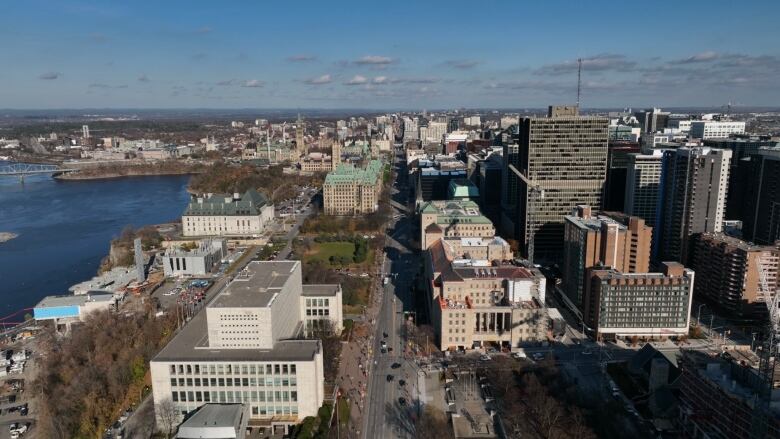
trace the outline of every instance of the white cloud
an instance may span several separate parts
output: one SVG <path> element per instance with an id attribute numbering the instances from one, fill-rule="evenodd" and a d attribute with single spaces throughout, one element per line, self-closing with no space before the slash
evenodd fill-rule
<path id="1" fill-rule="evenodd" d="M 349 85 L 357 85 L 364 84 L 368 82 L 368 79 L 365 77 L 360 75 L 356 75 L 344 84 Z"/>
<path id="2" fill-rule="evenodd" d="M 313 78 L 308 79 L 304 81 L 307 84 L 314 85 L 318 85 L 327 84 L 331 82 L 332 82 L 332 80 L 331 75 L 327 74 L 321 76 Z"/>
<path id="3" fill-rule="evenodd" d="M 39 79 L 44 80 L 53 80 L 57 79 L 62 75 L 58 72 L 47 72 L 40 75 L 39 74 Z"/>
<path id="4" fill-rule="evenodd" d="M 355 61 L 356 64 L 365 65 L 386 65 L 395 62 L 395 60 L 389 57 L 372 55 L 368 55 L 361 58 Z"/>
<path id="5" fill-rule="evenodd" d="M 242 87 L 255 88 L 263 87 L 264 86 L 264 82 L 256 79 L 251 79 L 253 80 L 246 80 L 242 85 Z"/>

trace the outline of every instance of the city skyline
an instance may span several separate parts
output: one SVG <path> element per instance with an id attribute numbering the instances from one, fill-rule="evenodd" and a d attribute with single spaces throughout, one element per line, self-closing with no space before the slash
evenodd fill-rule
<path id="1" fill-rule="evenodd" d="M 772 44 L 780 35 L 771 20 L 780 12 L 780 4 L 754 1 L 747 9 L 722 0 L 707 5 L 665 3 L 654 10 L 625 6 L 618 9 L 604 3 L 543 5 L 496 2 L 481 10 L 466 2 L 386 5 L 345 2 L 335 5 L 303 2 L 294 8 L 273 4 L 148 3 L 128 5 L 93 2 L 60 3 L 41 1 L 7 5 L 0 23 L 4 58 L 14 63 L 0 73 L 0 107 L 19 109 L 89 108 L 357 108 L 370 109 L 536 107 L 576 101 L 577 59 L 582 58 L 582 104 L 585 108 L 660 106 L 772 106 L 780 97 L 776 72 L 780 66 L 780 55 Z"/>

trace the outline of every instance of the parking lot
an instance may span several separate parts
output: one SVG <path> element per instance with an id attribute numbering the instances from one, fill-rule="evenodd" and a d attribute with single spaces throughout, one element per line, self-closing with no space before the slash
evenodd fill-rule
<path id="1" fill-rule="evenodd" d="M 31 394 L 26 388 L 35 376 L 37 369 L 34 337 L 22 338 L 11 344 L 5 345 L 0 349 L 0 369 L 7 371 L 5 376 L 0 377 L 0 439 L 15 439 L 35 436 L 34 424 L 35 404 L 30 398 Z"/>

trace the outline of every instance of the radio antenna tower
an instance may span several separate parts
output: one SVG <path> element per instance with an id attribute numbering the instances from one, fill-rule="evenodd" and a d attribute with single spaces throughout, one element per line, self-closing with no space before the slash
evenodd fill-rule
<path id="1" fill-rule="evenodd" d="M 580 105 L 581 83 L 581 76 L 582 58 L 578 58 L 577 63 L 578 61 L 578 67 L 577 88 L 577 97 L 576 102 L 578 109 Z"/>

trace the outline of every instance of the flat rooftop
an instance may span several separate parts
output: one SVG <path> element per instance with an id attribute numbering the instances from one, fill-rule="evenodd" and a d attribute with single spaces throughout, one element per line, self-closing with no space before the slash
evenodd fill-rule
<path id="1" fill-rule="evenodd" d="M 218 294 L 208 306 L 213 308 L 230 307 L 268 307 L 291 277 L 296 268 L 301 263 L 297 261 L 278 261 L 268 262 L 252 261 L 242 270 L 236 276 L 224 290 Z"/>
<path id="2" fill-rule="evenodd" d="M 34 308 L 50 308 L 57 307 L 80 306 L 87 302 L 110 301 L 115 299 L 113 293 L 99 292 L 89 292 L 83 295 L 72 295 L 52 296 L 48 296 L 41 300 Z"/>
<path id="3" fill-rule="evenodd" d="M 209 403 L 202 406 L 189 418 L 181 424 L 176 437 L 182 439 L 209 438 L 227 438 L 236 437 L 237 430 L 240 428 L 242 418 L 246 409 L 244 405 L 239 403 L 233 404 L 217 404 Z"/>
<path id="4" fill-rule="evenodd" d="M 336 284 L 313 284 L 309 285 L 303 285 L 301 296 L 336 296 L 336 295 L 340 288 L 340 285 Z"/>
<path id="5" fill-rule="evenodd" d="M 206 313 L 201 311 L 153 358 L 154 362 L 191 361 L 311 361 L 321 348 L 319 340 L 285 340 L 277 342 L 272 349 L 264 349 L 250 348 L 246 349 L 226 348 L 209 348 L 208 339 Z"/>

